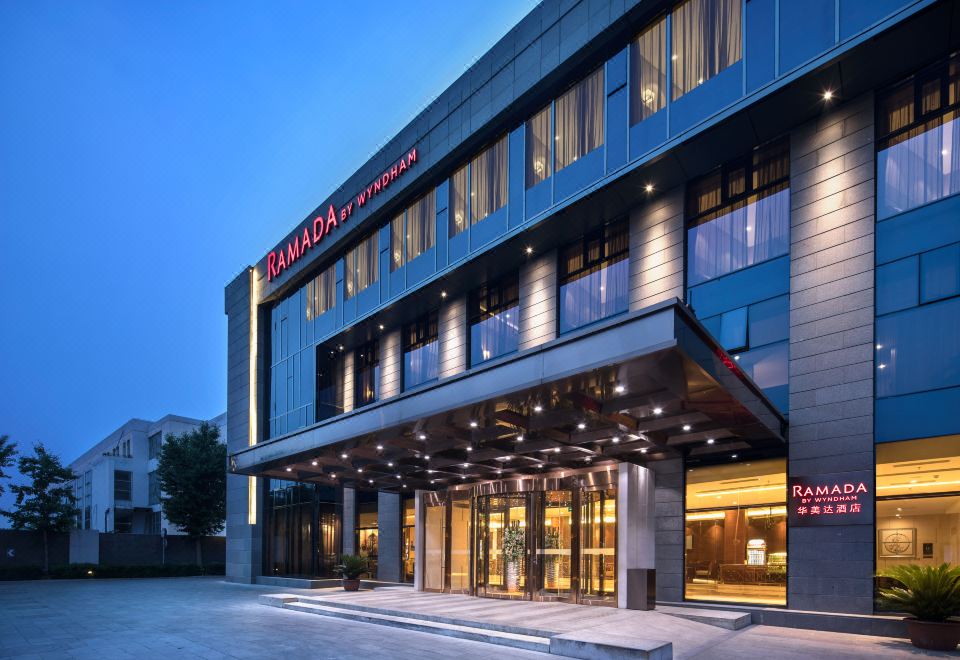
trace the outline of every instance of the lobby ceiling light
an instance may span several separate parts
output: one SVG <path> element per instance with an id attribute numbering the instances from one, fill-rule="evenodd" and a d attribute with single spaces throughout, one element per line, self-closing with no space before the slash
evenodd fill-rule
<path id="1" fill-rule="evenodd" d="M 732 454 L 731 457 L 733 459 L 735 459 L 739 456 L 736 454 Z"/>
<path id="2" fill-rule="evenodd" d="M 376 447 L 377 451 L 383 451 L 384 448 L 382 444 L 378 444 Z"/>
<path id="3" fill-rule="evenodd" d="M 348 457 L 349 456 L 345 453 L 341 453 L 341 459 L 346 460 Z"/>
<path id="4" fill-rule="evenodd" d="M 430 482 L 432 484 L 436 483 L 436 479 L 431 479 Z"/>
<path id="5" fill-rule="evenodd" d="M 361 473 L 363 472 L 363 468 L 357 468 L 357 473 Z"/>
<path id="6" fill-rule="evenodd" d="M 435 470 L 429 469 L 425 471 L 429 474 L 433 474 Z"/>
<path id="7" fill-rule="evenodd" d="M 292 468 L 291 467 L 287 467 L 285 468 L 286 472 L 292 472 Z"/>
<path id="8" fill-rule="evenodd" d="M 383 324 L 379 324 L 378 327 L 380 331 L 384 330 L 384 326 Z"/>
<path id="9" fill-rule="evenodd" d="M 398 475 L 395 475 L 397 479 L 401 479 L 402 478 L 400 474 L 396 474 Z"/>
<path id="10" fill-rule="evenodd" d="M 430 459 L 430 455 L 424 455 L 424 457 L 423 457 L 425 461 L 429 461 Z"/>
<path id="11" fill-rule="evenodd" d="M 621 384 L 617 384 L 614 389 L 616 393 L 621 394 L 625 392 L 625 387 Z"/>
<path id="12" fill-rule="evenodd" d="M 441 298 L 444 298 L 444 300 L 447 296 L 447 292 L 445 291 L 441 291 Z"/>
<path id="13" fill-rule="evenodd" d="M 615 444 L 618 443 L 619 443 L 620 439 L 618 436 L 614 436 L 611 438 L 611 442 Z"/>
<path id="14" fill-rule="evenodd" d="M 554 453 L 560 453 L 561 449 L 560 447 L 556 447 L 553 449 Z"/>
<path id="15" fill-rule="evenodd" d="M 876 344 L 876 350 L 880 350 L 884 347 L 880 344 Z"/>
<path id="16" fill-rule="evenodd" d="M 395 464 L 391 461 L 390 461 L 387 463 L 388 467 L 393 467 L 394 465 Z"/>
<path id="17" fill-rule="evenodd" d="M 471 452 L 473 451 L 473 447 L 471 446 L 467 446 L 466 449 L 467 452 Z"/>
<path id="18" fill-rule="evenodd" d="M 690 431 L 692 427 L 688 424 L 686 424 L 682 426 L 683 431 Z"/>
<path id="19" fill-rule="evenodd" d="M 706 441 L 708 445 L 712 445 L 715 443 L 715 439 L 714 438 L 710 438 Z"/>
<path id="20" fill-rule="evenodd" d="M 317 466 L 318 464 L 319 463 L 315 460 L 311 461 L 311 463 L 312 466 Z"/>
<path id="21" fill-rule="evenodd" d="M 422 433 L 421 432 L 418 436 L 418 439 L 422 441 L 425 440 L 426 440 L 426 435 Z"/>
<path id="22" fill-rule="evenodd" d="M 533 409 L 535 413 L 539 413 L 542 412 L 543 409 L 541 405 L 537 404 L 538 405 L 535 405 Z"/>
<path id="23" fill-rule="evenodd" d="M 644 447 L 640 449 L 640 452 L 644 454 L 648 452 L 648 448 Z"/>
<path id="24" fill-rule="evenodd" d="M 462 467 L 466 468 L 469 467 L 469 463 L 464 463 L 463 462 Z"/>
<path id="25" fill-rule="evenodd" d="M 653 409 L 653 414 L 658 415 L 662 414 L 663 410 L 662 408 L 658 407 L 657 407 Z"/>
<path id="26" fill-rule="evenodd" d="M 470 421 L 469 426 L 472 428 L 477 428 L 478 424 L 476 421 Z"/>
<path id="27" fill-rule="evenodd" d="M 586 428 L 586 424 L 582 422 L 581 422 L 577 424 L 577 428 L 581 430 L 583 430 Z"/>
<path id="28" fill-rule="evenodd" d="M 373 484 L 374 482 L 374 480 L 372 479 L 368 479 L 368 483 Z"/>
<path id="29" fill-rule="evenodd" d="M 519 442 L 523 442 L 524 440 L 524 435 L 522 434 L 518 434 L 516 438 L 516 441 Z"/>

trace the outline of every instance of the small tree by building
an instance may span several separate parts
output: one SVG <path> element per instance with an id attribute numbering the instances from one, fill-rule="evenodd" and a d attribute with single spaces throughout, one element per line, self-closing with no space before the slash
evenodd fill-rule
<path id="1" fill-rule="evenodd" d="M 16 510 L 2 512 L 11 522 L 12 528 L 41 531 L 43 540 L 43 568 L 45 575 L 49 570 L 49 533 L 68 532 L 73 527 L 76 513 L 73 483 L 76 477 L 70 468 L 62 466 L 59 457 L 48 452 L 42 443 L 36 443 L 33 456 L 22 455 L 18 461 L 18 471 L 30 481 L 25 485 L 11 484 L 10 489 L 16 496 Z"/>
<path id="2" fill-rule="evenodd" d="M 218 533 L 223 529 L 226 515 L 226 444 L 219 442 L 219 428 L 204 422 L 200 427 L 192 431 L 169 437 L 162 447 L 158 467 L 159 484 L 162 492 L 161 501 L 165 517 L 196 542 L 196 559 L 198 565 L 202 564 L 201 537 Z"/>
<path id="3" fill-rule="evenodd" d="M 16 444 L 9 441 L 9 435 L 0 435 L 0 495 L 3 495 L 5 491 L 2 481 L 4 479 L 8 479 L 11 477 L 4 470 L 10 467 L 14 464 L 14 455 L 16 451 Z"/>

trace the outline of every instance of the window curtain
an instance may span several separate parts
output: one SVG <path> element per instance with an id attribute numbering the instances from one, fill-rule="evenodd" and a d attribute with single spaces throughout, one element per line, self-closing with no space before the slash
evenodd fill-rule
<path id="1" fill-rule="evenodd" d="M 487 149 L 474 159 L 471 165 L 471 224 L 478 222 L 506 204 L 507 198 L 507 140 L 505 136 L 496 143 Z"/>
<path id="2" fill-rule="evenodd" d="M 629 260 L 624 256 L 621 260 L 564 284 L 561 288 L 561 298 L 562 302 L 560 324 L 560 332 L 566 332 L 603 319 L 627 310 L 629 302 Z"/>
<path id="3" fill-rule="evenodd" d="M 351 298 L 356 292 L 356 255 L 358 248 L 356 247 L 346 252 L 344 263 L 345 291 L 345 299 Z"/>
<path id="4" fill-rule="evenodd" d="M 404 383 L 406 387 L 412 387 L 436 379 L 438 375 L 439 342 L 435 340 L 406 353 L 406 371 Z"/>
<path id="5" fill-rule="evenodd" d="M 647 118 L 665 106 L 666 70 L 666 20 L 662 19 L 642 33 L 631 45 L 631 126 Z"/>
<path id="6" fill-rule="evenodd" d="M 691 252 L 688 287 L 787 253 L 789 249 L 789 189 L 785 189 L 732 210 L 712 220 L 693 227 L 689 231 L 689 244 Z"/>
<path id="7" fill-rule="evenodd" d="M 673 54 L 673 100 L 677 99 L 741 59 L 741 0 L 688 0 L 674 11 L 672 20 Z"/>
<path id="8" fill-rule="evenodd" d="M 472 364 L 476 364 L 517 350 L 519 342 L 518 306 L 514 306 L 474 324 L 471 332 Z"/>
<path id="9" fill-rule="evenodd" d="M 378 253 L 378 232 L 374 231 L 370 236 L 363 241 L 355 248 L 356 272 L 356 280 L 355 293 L 359 293 L 371 285 L 378 281 L 377 253 Z"/>
<path id="10" fill-rule="evenodd" d="M 893 145 L 877 154 L 880 179 L 878 213 L 880 220 L 960 192 L 960 119 L 952 119 L 938 126 Z"/>
<path id="11" fill-rule="evenodd" d="M 334 307 L 335 290 L 334 277 L 334 266 L 331 266 L 315 278 L 307 283 L 306 292 L 306 320 L 310 320 L 319 316 Z"/>
<path id="12" fill-rule="evenodd" d="M 404 213 L 401 213 L 391 221 L 391 272 L 395 271 L 401 267 L 404 263 L 404 254 L 403 250 L 404 240 Z"/>
<path id="13" fill-rule="evenodd" d="M 550 116 L 551 106 L 548 105 L 526 122 L 526 189 L 531 188 L 551 176 L 550 123 Z"/>
<path id="14" fill-rule="evenodd" d="M 435 240 L 435 194 L 433 190 L 422 197 L 407 210 L 407 225 L 406 260 L 410 261 L 433 247 Z"/>
<path id="15" fill-rule="evenodd" d="M 467 198 L 469 185 L 468 176 L 468 167 L 464 165 L 452 175 L 450 185 L 450 202 L 449 235 L 450 239 L 467 228 Z"/>
<path id="16" fill-rule="evenodd" d="M 558 99 L 556 103 L 556 171 L 563 169 L 602 144 L 604 139 L 603 98 L 603 71 L 601 67 L 580 82 Z"/>

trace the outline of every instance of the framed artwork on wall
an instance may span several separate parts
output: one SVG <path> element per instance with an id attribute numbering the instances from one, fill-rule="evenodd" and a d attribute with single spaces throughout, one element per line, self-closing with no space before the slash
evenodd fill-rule
<path id="1" fill-rule="evenodd" d="M 878 557 L 883 558 L 916 558 L 916 528 L 891 528 L 878 530 Z"/>

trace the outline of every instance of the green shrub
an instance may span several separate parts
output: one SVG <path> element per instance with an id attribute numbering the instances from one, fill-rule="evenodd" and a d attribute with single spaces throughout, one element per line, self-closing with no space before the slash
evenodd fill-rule
<path id="1" fill-rule="evenodd" d="M 892 578 L 903 585 L 880 589 L 880 601 L 886 608 L 907 613 L 922 621 L 941 622 L 960 613 L 960 567 L 944 563 L 939 566 L 898 565 L 881 572 L 879 576 Z"/>
<path id="2" fill-rule="evenodd" d="M 204 566 L 175 564 L 169 565 L 125 566 L 102 566 L 94 564 L 70 564 L 66 565 L 52 566 L 47 577 L 53 579 L 135 578 L 180 577 L 211 575 L 225 575 L 225 564 L 212 564 Z M 0 580 L 27 580 L 43 578 L 42 568 L 38 566 L 21 567 L 0 569 Z"/>
<path id="3" fill-rule="evenodd" d="M 368 562 L 366 558 L 358 555 L 344 554 L 341 558 L 341 563 L 335 567 L 335 571 L 341 574 L 342 578 L 347 579 L 356 579 L 368 572 Z"/>
<path id="4" fill-rule="evenodd" d="M 38 566 L 20 566 L 18 567 L 6 567 L 0 568 L 0 581 L 21 580 L 32 580 L 42 578 L 42 567 Z"/>

